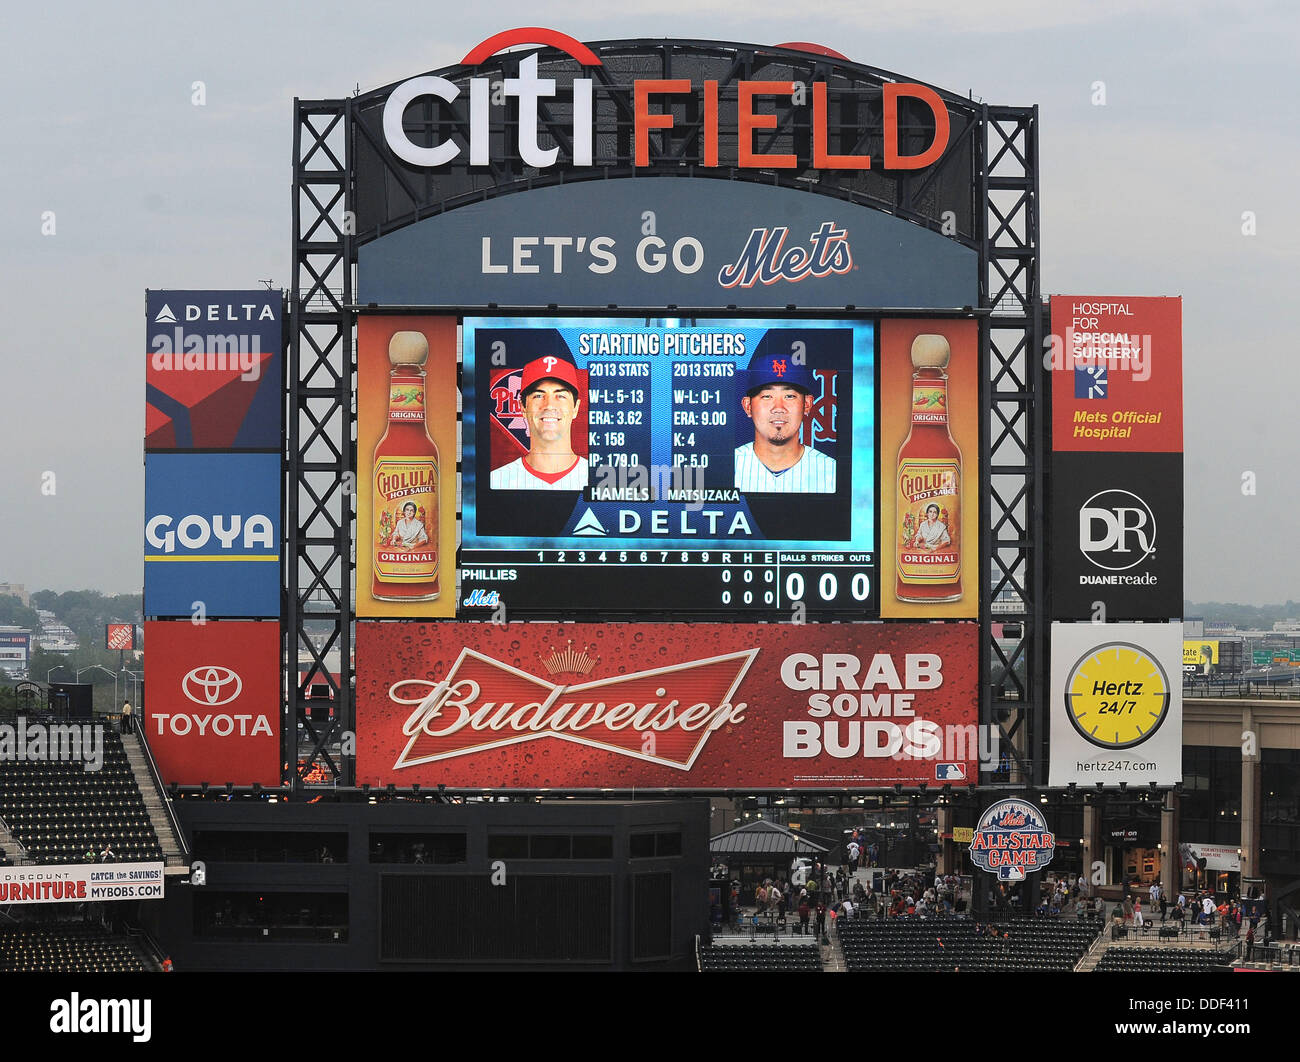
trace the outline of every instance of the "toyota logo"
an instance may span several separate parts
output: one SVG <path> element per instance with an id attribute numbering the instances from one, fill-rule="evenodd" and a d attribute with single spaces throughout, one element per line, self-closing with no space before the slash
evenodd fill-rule
<path id="1" fill-rule="evenodd" d="M 227 704 L 236 699 L 242 690 L 242 681 L 237 673 L 228 667 L 216 666 L 196 667 L 182 678 L 182 690 L 186 697 L 197 704 L 208 706 L 219 706 Z"/>

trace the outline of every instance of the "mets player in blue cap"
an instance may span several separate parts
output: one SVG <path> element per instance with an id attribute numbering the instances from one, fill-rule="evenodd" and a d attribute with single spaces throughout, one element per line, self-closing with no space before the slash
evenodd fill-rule
<path id="1" fill-rule="evenodd" d="M 738 447 L 735 452 L 735 487 L 745 492 L 790 493 L 833 493 L 836 489 L 836 464 L 833 459 L 800 442 L 802 423 L 811 413 L 813 401 L 811 375 L 805 366 L 791 364 L 788 358 L 768 354 L 754 357 L 749 366 L 747 392 L 741 401 L 743 410 L 754 424 L 754 441 Z"/>
<path id="2" fill-rule="evenodd" d="M 496 490 L 580 490 L 588 484 L 588 461 L 574 452 L 571 440 L 571 428 L 580 406 L 577 370 L 572 363 L 560 357 L 546 356 L 531 361 L 522 369 L 520 397 L 530 442 L 529 453 L 490 472 L 490 488 Z"/>

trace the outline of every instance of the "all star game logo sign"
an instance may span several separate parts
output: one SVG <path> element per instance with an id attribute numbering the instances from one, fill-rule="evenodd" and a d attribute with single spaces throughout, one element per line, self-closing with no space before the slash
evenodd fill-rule
<path id="1" fill-rule="evenodd" d="M 974 831 L 969 850 L 972 862 L 983 871 L 996 874 L 1000 881 L 1024 881 L 1027 874 L 1040 871 L 1052 861 L 1055 848 L 1054 834 L 1049 831 L 1040 813 L 1033 805 L 1017 799 L 1007 799 L 994 805 L 984 813 Z"/>

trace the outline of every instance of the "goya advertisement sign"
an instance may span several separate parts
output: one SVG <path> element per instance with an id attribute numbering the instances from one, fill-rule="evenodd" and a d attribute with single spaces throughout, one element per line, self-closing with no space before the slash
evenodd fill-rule
<path id="1" fill-rule="evenodd" d="M 1056 848 L 1055 838 L 1038 808 L 1022 800 L 1012 798 L 997 803 L 984 812 L 973 832 L 969 850 L 971 861 L 982 870 L 996 875 L 1000 881 L 1023 881 L 1028 874 L 1039 872 L 1052 862 Z"/>
<path id="2" fill-rule="evenodd" d="M 153 290 L 147 293 L 146 413 L 145 450 L 279 450 L 283 441 L 283 361 L 282 352 L 283 300 L 280 292 L 264 291 Z"/>
<path id="3" fill-rule="evenodd" d="M 977 776 L 978 662 L 976 625 L 610 624 L 394 624 L 363 622 L 357 625 L 358 782 L 533 789 L 634 789 L 829 788 L 967 784 Z"/>
<path id="4" fill-rule="evenodd" d="M 1051 675 L 1051 751 L 1049 785 L 1172 785 L 1182 780 L 1182 640 L 1180 623 L 1124 624 L 1052 624 Z"/>
<path id="5" fill-rule="evenodd" d="M 281 465 L 279 454 L 147 454 L 146 460 L 144 548 L 145 562 L 144 611 L 147 616 L 212 617 L 274 617 L 280 615 Z"/>

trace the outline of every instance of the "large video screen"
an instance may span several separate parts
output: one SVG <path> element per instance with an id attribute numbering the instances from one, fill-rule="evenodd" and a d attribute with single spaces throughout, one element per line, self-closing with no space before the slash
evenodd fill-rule
<path id="1" fill-rule="evenodd" d="M 463 324 L 463 403 L 462 606 L 511 607 L 524 611 L 679 609 L 718 612 L 852 612 L 862 616 L 876 610 L 876 325 L 871 321 L 636 318 L 466 318 Z"/>

